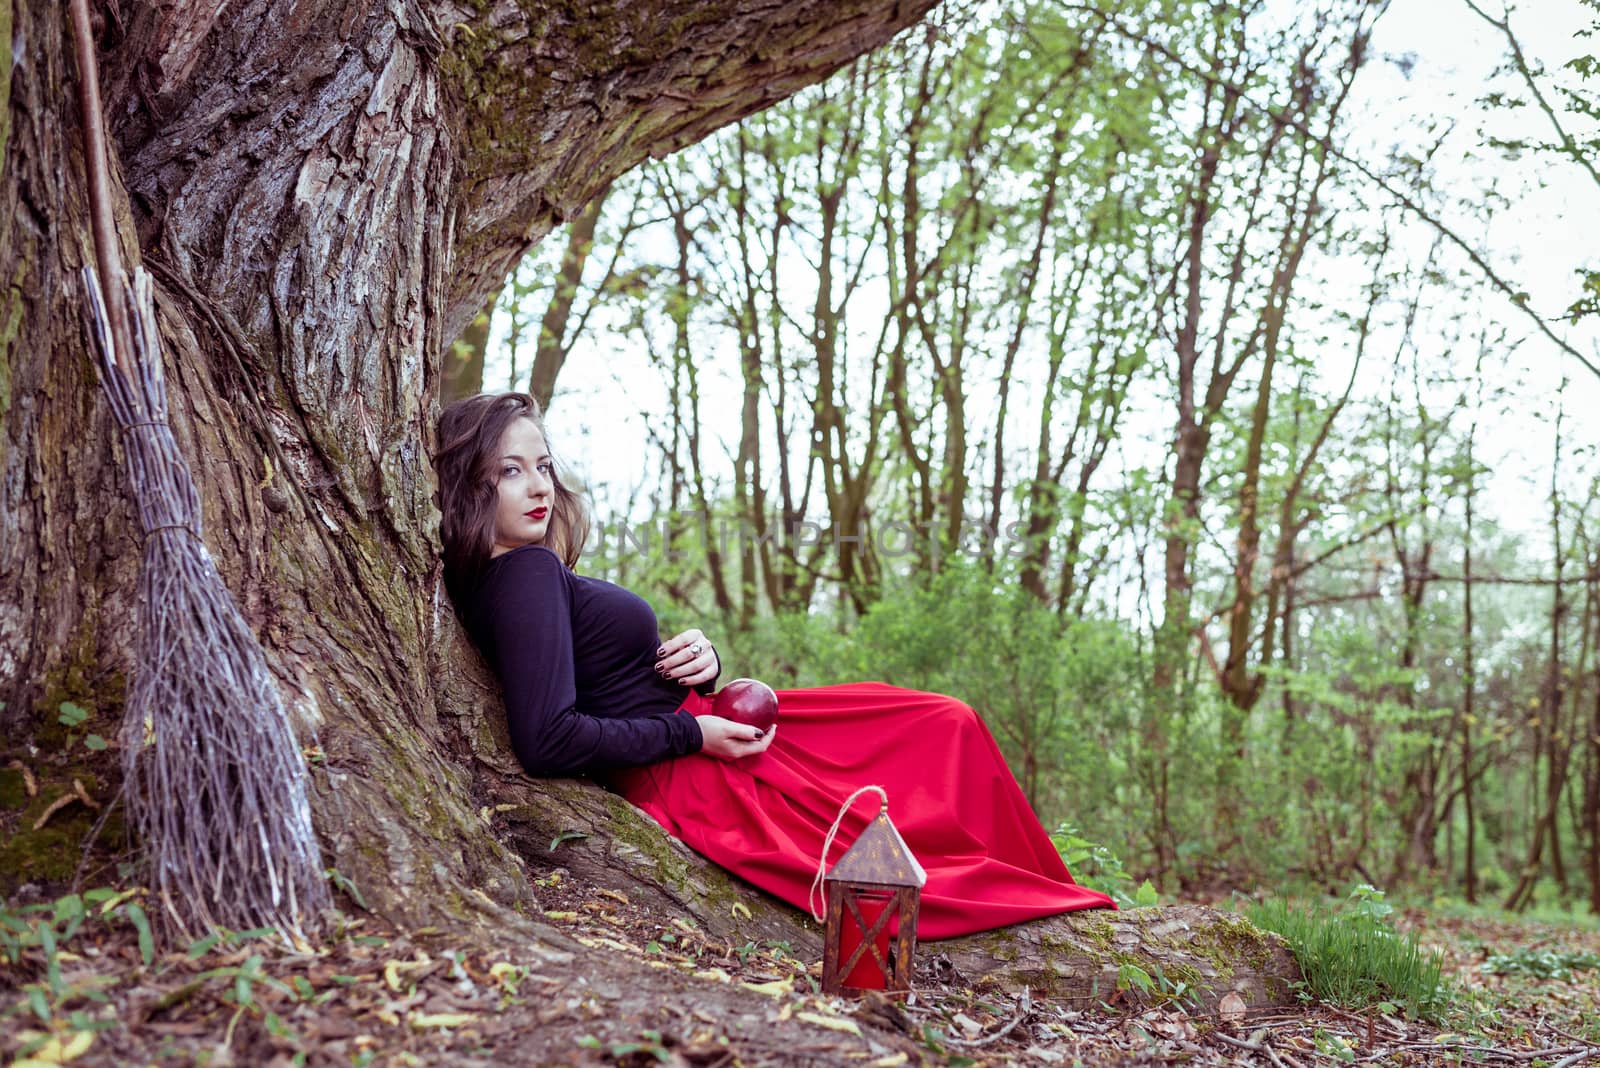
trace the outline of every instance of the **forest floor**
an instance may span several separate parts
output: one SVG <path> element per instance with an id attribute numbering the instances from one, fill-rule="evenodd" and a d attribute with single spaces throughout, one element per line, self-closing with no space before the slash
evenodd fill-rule
<path id="1" fill-rule="evenodd" d="M 1552 1068 L 1600 1063 L 1600 926 L 1556 925 L 1452 910 L 1404 911 L 1402 921 L 1447 956 L 1446 973 L 1463 993 L 1448 1027 L 1406 1020 L 1375 1007 L 1355 1012 L 1322 1004 L 1259 1012 L 1190 1013 L 1180 1005 L 1142 1006 L 1116 990 L 1094 1003 L 1069 1005 L 969 987 L 939 957 L 937 943 L 920 947 L 917 992 L 908 1003 L 823 997 L 814 992 L 819 965 L 791 958 L 782 944 L 718 944 L 682 921 L 663 922 L 614 891 L 577 887 L 558 870 L 542 881 L 548 920 L 570 940 L 567 952 L 545 961 L 512 948 L 462 944 L 429 930 L 400 931 L 370 918 L 352 921 L 313 951 L 293 952 L 261 933 L 206 940 L 185 950 L 160 955 L 127 916 L 138 897 L 10 902 L 0 909 L 0 923 L 21 948 L 0 953 L 0 1054 L 7 1064 L 286 1065 L 733 1065 L 1252 1064 L 1282 1068 L 1335 1064 L 1497 1064 Z"/>

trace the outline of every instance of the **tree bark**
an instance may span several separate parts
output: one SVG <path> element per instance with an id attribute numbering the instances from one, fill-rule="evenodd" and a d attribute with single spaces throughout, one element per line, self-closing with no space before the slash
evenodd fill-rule
<path id="1" fill-rule="evenodd" d="M 669 152 L 820 78 L 920 18 L 936 0 L 752 3 L 657 0 L 568 5 L 248 1 L 227 5 L 136 5 L 112 11 L 100 42 L 125 250 L 155 272 L 173 426 L 203 495 L 207 546 L 266 649 L 304 742 L 315 749 L 313 808 L 327 863 L 353 882 L 370 906 L 403 923 L 463 923 L 490 914 L 498 926 L 533 901 L 517 836 L 492 834 L 490 796 L 560 813 L 564 787 L 532 783 L 507 763 L 495 688 L 456 626 L 439 582 L 430 452 L 444 351 L 530 246 L 637 161 Z M 83 337 L 78 269 L 89 248 L 77 129 L 60 5 L 24 0 L 3 5 L 13 24 L 0 196 L 15 223 L 0 239 L 0 269 L 8 281 L 0 374 L 0 581 L 10 593 L 0 608 L 0 723 L 8 738 L 29 738 L 70 697 L 104 718 L 120 713 L 138 561 L 116 442 Z"/>

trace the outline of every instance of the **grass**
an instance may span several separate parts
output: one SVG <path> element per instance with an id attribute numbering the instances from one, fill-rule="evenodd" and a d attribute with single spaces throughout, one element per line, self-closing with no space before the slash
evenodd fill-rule
<path id="1" fill-rule="evenodd" d="M 1442 977 L 1443 958 L 1422 948 L 1414 935 L 1397 932 L 1389 918 L 1392 909 L 1384 900 L 1383 892 L 1363 885 L 1341 906 L 1331 907 L 1319 903 L 1272 900 L 1247 907 L 1247 915 L 1258 927 L 1278 933 L 1287 941 L 1302 970 L 1307 995 L 1348 1009 L 1373 1006 L 1401 1008 L 1412 1018 L 1442 1023 L 1459 998 Z"/>

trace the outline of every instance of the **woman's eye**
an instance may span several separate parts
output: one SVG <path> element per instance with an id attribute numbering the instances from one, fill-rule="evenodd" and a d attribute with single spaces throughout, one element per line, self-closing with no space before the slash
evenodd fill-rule
<path id="1" fill-rule="evenodd" d="M 501 470 L 502 477 L 512 477 L 521 472 L 520 469 L 514 465 L 508 465 Z"/>
<path id="2" fill-rule="evenodd" d="M 553 464 L 546 462 L 538 465 L 538 469 L 542 472 L 547 475 L 551 474 L 553 470 Z"/>

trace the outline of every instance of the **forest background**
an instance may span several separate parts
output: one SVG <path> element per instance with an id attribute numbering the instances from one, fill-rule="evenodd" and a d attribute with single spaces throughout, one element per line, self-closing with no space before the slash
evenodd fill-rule
<path id="1" fill-rule="evenodd" d="M 579 569 L 631 585 L 656 604 L 665 632 L 698 625 L 716 638 L 730 672 L 794 686 L 873 678 L 957 694 L 980 708 L 1045 822 L 1105 847 L 1079 864 L 1145 873 L 1170 892 L 1270 886 L 1341 889 L 1359 881 L 1501 903 L 1600 909 L 1600 546 L 1594 406 L 1600 391 L 1592 221 L 1599 210 L 1592 0 L 1544 0 L 1513 12 L 1460 0 L 1229 5 L 951 2 L 914 30 L 811 90 L 619 180 L 527 259 L 448 355 L 447 392 L 529 388 L 547 404 L 554 452 L 595 503 L 596 535 Z"/>

